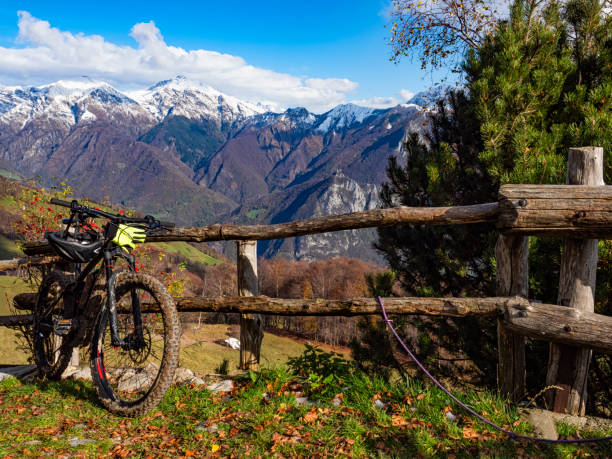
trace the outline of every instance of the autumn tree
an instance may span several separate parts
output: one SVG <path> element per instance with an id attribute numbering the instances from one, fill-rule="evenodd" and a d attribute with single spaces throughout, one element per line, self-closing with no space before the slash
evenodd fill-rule
<path id="1" fill-rule="evenodd" d="M 420 61 L 423 68 L 430 66 L 434 68 L 449 65 L 456 67 L 461 61 L 467 50 L 479 48 L 487 35 L 491 34 L 501 16 L 507 12 L 508 0 L 493 1 L 479 0 L 394 0 L 391 9 L 392 20 L 390 41 L 393 49 L 392 60 L 398 61 L 403 57 L 416 58 Z"/>

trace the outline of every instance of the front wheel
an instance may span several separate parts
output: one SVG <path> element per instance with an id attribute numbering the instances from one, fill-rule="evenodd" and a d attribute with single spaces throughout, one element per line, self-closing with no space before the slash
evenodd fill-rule
<path id="1" fill-rule="evenodd" d="M 107 307 L 100 314 L 92 337 L 90 362 L 93 381 L 100 400 L 109 411 L 123 416 L 138 416 L 150 410 L 159 402 L 172 382 L 178 359 L 179 343 L 179 322 L 175 304 L 165 288 L 157 279 L 143 273 L 125 272 L 117 276 L 114 289 L 117 308 L 119 337 L 123 340 L 125 346 L 114 346 L 111 340 L 110 322 L 111 316 Z M 141 310 L 142 331 L 138 330 L 133 312 L 135 302 L 139 302 Z"/>

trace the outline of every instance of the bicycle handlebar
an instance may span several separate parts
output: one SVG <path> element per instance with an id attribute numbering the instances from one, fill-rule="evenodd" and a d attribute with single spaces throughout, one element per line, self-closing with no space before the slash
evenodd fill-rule
<path id="1" fill-rule="evenodd" d="M 79 204 L 78 201 L 74 200 L 70 202 L 54 198 L 49 201 L 52 204 L 70 208 L 72 213 L 82 213 L 92 217 L 101 217 L 106 218 L 116 223 L 143 223 L 152 226 L 159 226 L 167 228 L 174 228 L 175 224 L 171 222 L 160 221 L 149 215 L 145 216 L 144 218 L 130 217 L 119 214 L 112 214 L 101 210 L 95 209 Z"/>

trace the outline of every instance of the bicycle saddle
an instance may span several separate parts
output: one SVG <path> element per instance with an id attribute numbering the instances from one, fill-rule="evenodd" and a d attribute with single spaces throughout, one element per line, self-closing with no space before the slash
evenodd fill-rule
<path id="1" fill-rule="evenodd" d="M 98 240 L 76 239 L 70 235 L 64 239 L 64 231 L 58 231 L 45 233 L 45 237 L 58 255 L 68 261 L 76 263 L 86 263 L 95 257 L 99 252 L 103 244 L 103 240 Z"/>

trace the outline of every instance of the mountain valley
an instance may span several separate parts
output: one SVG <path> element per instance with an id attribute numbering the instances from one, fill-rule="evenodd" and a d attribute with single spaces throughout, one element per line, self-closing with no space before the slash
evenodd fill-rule
<path id="1" fill-rule="evenodd" d="M 38 177 L 48 185 L 58 178 L 66 179 L 82 196 L 113 202 L 171 219 L 184 226 L 201 225 L 215 222 L 256 223 L 275 223 L 375 208 L 378 204 L 378 188 L 384 180 L 388 156 L 403 154 L 402 144 L 407 131 L 422 131 L 425 117 L 421 106 L 409 103 L 386 109 L 375 109 L 348 104 L 338 106 L 323 114 L 314 114 L 303 108 L 289 109 L 282 113 L 272 113 L 263 106 L 242 101 L 181 77 L 157 83 L 147 90 L 122 92 L 105 83 L 85 81 L 63 81 L 40 87 L 0 87 L 0 167 L 31 177 Z M 260 253 L 268 257 L 280 255 L 290 258 L 309 259 L 337 256 L 356 256 L 366 259 L 377 259 L 370 242 L 374 239 L 374 230 L 360 230 L 260 243 Z"/>

